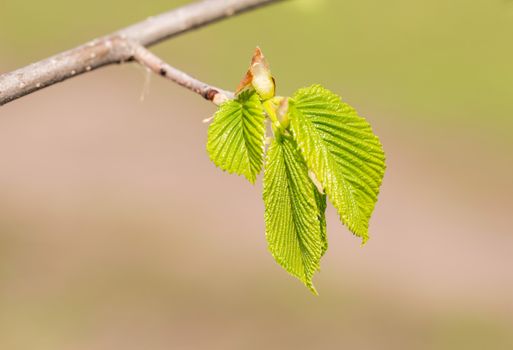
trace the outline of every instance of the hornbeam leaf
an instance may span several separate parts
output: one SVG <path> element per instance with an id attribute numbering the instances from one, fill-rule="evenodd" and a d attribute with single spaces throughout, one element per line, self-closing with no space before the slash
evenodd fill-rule
<path id="1" fill-rule="evenodd" d="M 338 96 L 330 91 L 318 85 L 314 85 L 310 87 L 298 90 L 289 102 L 289 114 L 292 131 L 295 137 L 308 166 L 312 170 L 323 187 L 329 199 L 337 210 L 343 223 L 356 235 L 362 238 L 364 244 L 368 238 L 368 227 L 370 218 L 376 202 L 385 169 L 385 159 L 383 149 L 378 137 L 374 135 L 368 122 L 357 114 L 353 108 L 342 102 Z"/>
<path id="2" fill-rule="evenodd" d="M 214 119 L 208 130 L 207 150 L 212 161 L 223 170 L 245 176 L 250 182 L 254 183 L 256 179 L 256 175 L 260 172 L 263 164 L 263 159 L 265 132 L 265 117 L 259 97 L 254 90 L 248 90 L 240 92 L 236 99 L 228 101 L 222 104 L 214 115 Z"/>
<path id="3" fill-rule="evenodd" d="M 320 227 L 322 246 L 321 257 L 324 255 L 328 248 L 328 244 L 326 228 L 326 220 L 325 216 L 326 206 L 326 195 L 321 193 L 316 190 L 315 193 L 315 197 L 318 209 L 318 216 Z"/>
<path id="4" fill-rule="evenodd" d="M 265 206 L 266 237 L 268 242 L 269 249 L 277 262 L 288 272 L 302 281 L 313 293 L 317 294 L 312 282 L 312 276 L 319 269 L 321 256 L 324 248 L 318 204 L 315 196 L 318 192 L 308 175 L 308 169 L 300 153 L 294 140 L 289 136 L 280 136 L 272 141 L 267 153 L 264 175 L 264 190 L 263 195 Z"/>

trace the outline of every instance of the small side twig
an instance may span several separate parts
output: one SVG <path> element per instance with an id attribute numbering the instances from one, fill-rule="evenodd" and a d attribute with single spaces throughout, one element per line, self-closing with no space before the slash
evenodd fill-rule
<path id="1" fill-rule="evenodd" d="M 233 98 L 233 93 L 226 91 L 203 82 L 187 74 L 168 64 L 143 46 L 136 43 L 132 43 L 133 51 L 133 59 L 140 64 L 149 69 L 153 72 L 176 83 L 181 86 L 186 88 L 198 94 L 217 105 L 219 105 L 229 99 Z"/>

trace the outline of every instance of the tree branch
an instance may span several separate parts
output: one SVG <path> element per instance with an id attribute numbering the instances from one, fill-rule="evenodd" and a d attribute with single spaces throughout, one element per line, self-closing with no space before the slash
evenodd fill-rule
<path id="1" fill-rule="evenodd" d="M 154 73 L 162 76 L 200 95 L 206 99 L 218 105 L 227 100 L 233 98 L 233 93 L 223 90 L 200 81 L 181 71 L 169 65 L 143 46 L 135 43 L 133 45 L 133 57 L 135 61 L 146 67 Z"/>
<path id="2" fill-rule="evenodd" d="M 230 93 L 201 82 L 178 70 L 165 63 L 145 48 L 176 35 L 186 32 L 211 23 L 279 0 L 204 0 L 165 13 L 148 19 L 101 38 L 95 39 L 83 45 L 14 71 L 0 75 L 0 106 L 41 89 L 83 73 L 88 72 L 106 65 L 117 63 L 122 63 L 134 60 L 155 72 L 199 94 L 215 103 L 220 103 L 224 99 L 232 97 Z"/>

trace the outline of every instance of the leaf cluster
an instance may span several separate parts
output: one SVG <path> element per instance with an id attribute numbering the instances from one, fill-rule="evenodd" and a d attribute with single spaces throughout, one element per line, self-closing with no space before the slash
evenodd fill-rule
<path id="1" fill-rule="evenodd" d="M 312 292 L 317 293 L 312 282 L 313 274 L 320 269 L 320 260 L 328 248 L 325 213 L 327 198 L 337 210 L 343 224 L 365 243 L 368 238 L 369 220 L 374 209 L 385 169 L 385 157 L 379 138 L 374 135 L 368 122 L 336 94 L 319 85 L 300 89 L 291 97 L 275 96 L 275 84 L 267 63 L 258 47 L 249 68 L 237 91 L 236 97 L 222 104 L 215 114 L 208 131 L 207 151 L 212 161 L 220 168 L 228 172 L 245 176 L 251 183 L 255 182 L 265 163 L 263 182 L 266 234 L 269 249 L 277 262 L 288 272 L 302 281 Z M 272 137 L 265 139 L 269 120 Z"/>

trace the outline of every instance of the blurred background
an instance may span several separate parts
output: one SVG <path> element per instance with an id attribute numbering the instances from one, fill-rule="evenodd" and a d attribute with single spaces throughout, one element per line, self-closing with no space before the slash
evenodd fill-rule
<path id="1" fill-rule="evenodd" d="M 171 64 L 214 85 L 233 90 L 245 72 L 254 47 L 259 44 L 270 62 L 281 95 L 289 95 L 297 88 L 319 82 L 339 94 L 369 120 L 385 147 L 388 168 L 370 228 L 371 239 L 364 248 L 340 223 L 333 208 L 328 209 L 329 250 L 314 281 L 321 296 L 316 297 L 275 263 L 266 247 L 260 182 L 253 187 L 241 177 L 225 174 L 211 164 L 205 150 L 207 126 L 200 121 L 215 112 L 215 105 L 132 64 L 105 68 L 46 89 L 0 108 L 0 349 L 97 349 L 513 349 L 513 2 L 504 0 L 445 1 L 291 0 L 217 23 L 165 42 L 151 49 Z M 128 1 L 0 0 L 0 72 L 10 71 L 187 2 L 170 0 Z"/>

